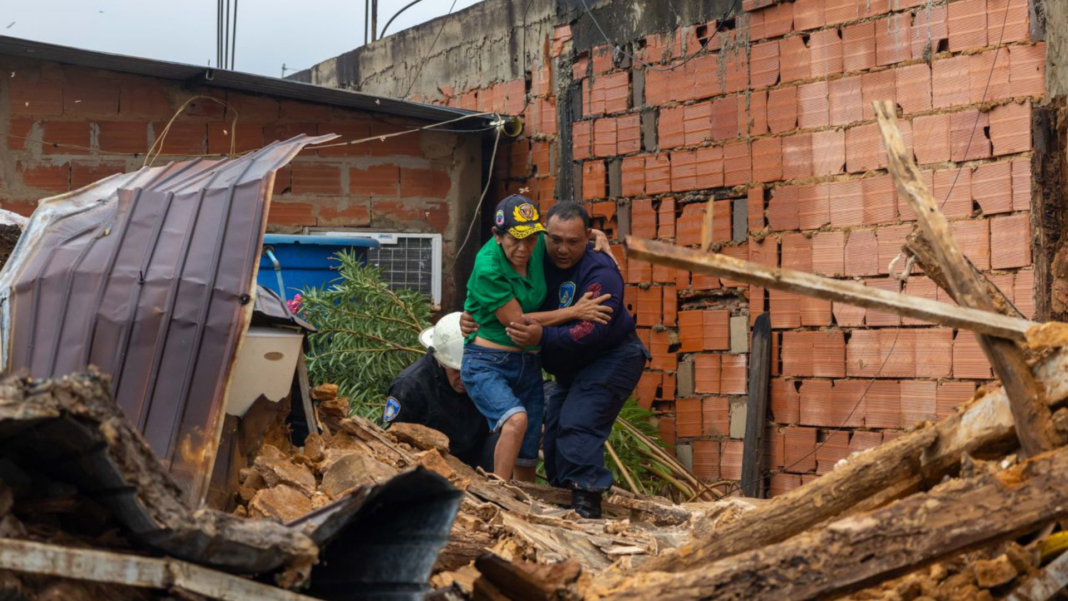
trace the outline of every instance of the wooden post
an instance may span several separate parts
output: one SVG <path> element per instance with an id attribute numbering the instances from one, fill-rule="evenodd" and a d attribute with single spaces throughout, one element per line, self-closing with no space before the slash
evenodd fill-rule
<path id="1" fill-rule="evenodd" d="M 769 314 L 764 313 L 757 317 L 753 330 L 753 339 L 751 348 L 745 435 L 743 452 L 742 481 L 743 494 L 747 497 L 760 497 L 762 481 L 760 459 L 767 417 L 771 355 L 771 330 Z"/>
<path id="2" fill-rule="evenodd" d="M 889 169 L 896 183 L 900 196 L 907 199 L 942 271 L 955 299 L 961 306 L 993 312 L 994 308 L 973 270 L 969 268 L 962 252 L 951 235 L 948 222 L 926 186 L 918 168 L 912 160 L 896 122 L 895 105 L 890 102 L 874 102 L 874 107 L 888 155 Z M 1031 456 L 1053 449 L 1055 445 L 1055 436 L 1050 419 L 1050 412 L 1044 401 L 1044 392 L 1032 376 L 1023 353 L 1012 341 L 999 337 L 985 335 L 979 337 L 980 345 L 1009 396 L 1017 433 L 1024 453 Z"/>

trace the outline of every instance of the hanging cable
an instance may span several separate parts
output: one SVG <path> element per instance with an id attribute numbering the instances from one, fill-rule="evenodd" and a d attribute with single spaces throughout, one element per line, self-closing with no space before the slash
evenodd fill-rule
<path id="1" fill-rule="evenodd" d="M 498 147 L 504 128 L 504 120 L 498 116 L 494 123 L 496 130 L 496 135 L 491 156 L 485 184 L 477 204 L 475 212 L 469 224 L 468 230 L 462 243 L 454 255 L 453 266 L 457 263 L 471 237 L 475 224 L 478 223 L 483 203 L 493 179 L 493 171 Z"/>

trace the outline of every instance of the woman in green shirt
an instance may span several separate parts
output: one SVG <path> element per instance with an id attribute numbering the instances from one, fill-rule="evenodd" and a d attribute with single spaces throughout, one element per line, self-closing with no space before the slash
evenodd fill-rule
<path id="1" fill-rule="evenodd" d="M 610 308 L 599 306 L 608 296 L 597 299 L 585 299 L 566 309 L 544 313 L 532 313 L 539 309 L 547 293 L 543 267 L 546 254 L 538 211 L 531 199 L 513 194 L 500 202 L 495 213 L 494 237 L 479 251 L 467 287 L 465 309 L 479 325 L 479 329 L 467 339 L 462 362 L 461 376 L 472 401 L 489 422 L 491 430 L 500 432 L 494 455 L 494 474 L 506 480 L 514 477 L 533 482 L 538 455 L 544 405 L 539 347 L 518 347 L 505 332 L 509 324 L 533 319 L 544 325 L 556 325 L 578 319 L 606 323 Z"/>

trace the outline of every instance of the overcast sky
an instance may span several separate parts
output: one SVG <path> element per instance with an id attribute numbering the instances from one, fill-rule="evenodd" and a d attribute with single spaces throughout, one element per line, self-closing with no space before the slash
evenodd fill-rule
<path id="1" fill-rule="evenodd" d="M 216 0 L 187 0 L 176 2 L 160 0 L 0 0 L 0 34 L 87 49 L 199 65 L 214 63 L 216 51 Z M 363 45 L 364 36 L 364 0 L 244 0 L 239 2 L 235 70 L 278 77 L 284 62 L 289 70 L 299 70 Z M 388 35 L 445 14 L 454 0 L 424 0 L 400 16 L 390 27 Z M 379 29 L 398 10 L 411 0 L 379 0 Z M 456 0 L 455 12 L 474 4 L 479 0 Z"/>

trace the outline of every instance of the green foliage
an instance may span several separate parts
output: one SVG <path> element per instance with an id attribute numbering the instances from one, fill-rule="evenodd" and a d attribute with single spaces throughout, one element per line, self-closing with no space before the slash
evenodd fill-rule
<path id="1" fill-rule="evenodd" d="M 648 446 L 625 429 L 618 421 L 623 420 L 629 423 L 662 448 L 667 446 L 660 440 L 658 431 L 650 419 L 656 417 L 654 413 L 639 406 L 636 397 L 630 397 L 626 402 L 609 437 L 608 442 L 614 449 L 624 467 L 635 481 L 650 494 L 658 494 L 664 492 L 664 480 L 645 468 L 645 464 L 651 464 L 663 471 L 669 473 L 673 471 L 667 466 L 650 458 L 640 451 L 651 451 Z M 612 470 L 616 486 L 627 488 L 626 481 L 615 462 L 606 454 L 606 465 Z"/>
<path id="2" fill-rule="evenodd" d="M 378 418 L 392 379 L 425 352 L 418 341 L 418 334 L 430 325 L 430 302 L 425 296 L 411 290 L 391 291 L 381 277 L 381 269 L 364 265 L 355 253 L 342 251 L 335 256 L 339 262 L 338 279 L 321 288 L 312 288 L 304 291 L 300 311 L 302 316 L 319 330 L 308 337 L 310 349 L 307 355 L 309 374 L 313 384 L 332 383 L 339 385 L 339 395 L 349 397 L 353 412 L 366 417 Z"/>

